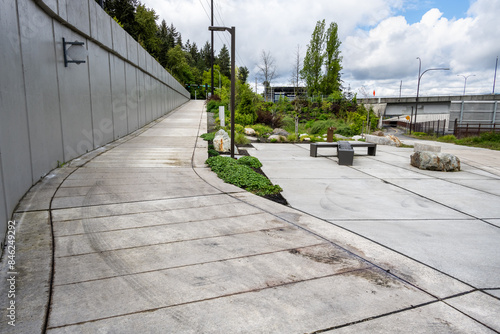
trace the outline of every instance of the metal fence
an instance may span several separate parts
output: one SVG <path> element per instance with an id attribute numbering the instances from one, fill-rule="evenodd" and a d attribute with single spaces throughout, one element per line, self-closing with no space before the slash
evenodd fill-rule
<path id="1" fill-rule="evenodd" d="M 457 119 L 455 119 L 454 126 L 454 130 L 453 134 L 454 134 L 456 138 L 461 138 L 473 136 L 478 136 L 482 133 L 493 132 L 500 132 L 500 127 L 497 127 L 496 124 L 468 124 L 470 123 L 459 125 Z"/>

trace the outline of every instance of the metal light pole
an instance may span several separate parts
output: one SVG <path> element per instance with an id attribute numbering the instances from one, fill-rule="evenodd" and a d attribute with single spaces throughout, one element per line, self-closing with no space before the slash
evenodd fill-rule
<path id="1" fill-rule="evenodd" d="M 421 60 L 419 57 L 415 58 L 419 60 L 419 72 L 417 88 L 416 102 L 415 109 L 415 122 L 413 123 L 416 123 L 417 117 L 418 102 L 419 94 L 419 90 L 421 78 L 426 72 L 434 70 L 450 70 L 450 68 L 433 68 L 425 70 L 422 74 L 421 71 Z M 410 119 L 410 135 L 412 131 L 412 123 L 413 119 Z"/>
<path id="2" fill-rule="evenodd" d="M 211 94 L 213 97 L 214 91 L 214 77 L 213 73 L 214 69 L 214 31 L 211 31 Z M 211 26 L 215 25 L 214 24 L 213 4 L 213 0 L 211 0 Z"/>
<path id="3" fill-rule="evenodd" d="M 466 76 L 462 75 L 456 75 L 458 76 L 462 76 L 465 80 L 464 85 L 463 96 L 465 96 L 466 88 L 467 81 L 468 77 L 474 76 L 476 75 L 470 75 Z"/>
<path id="4" fill-rule="evenodd" d="M 235 27 L 220 27 L 210 26 L 208 29 L 213 32 L 214 31 L 228 31 L 231 35 L 231 99 L 230 103 L 231 121 L 231 158 L 234 158 L 234 148 L 235 148 L 234 144 L 235 132 L 234 134 L 235 128 L 234 124 L 235 112 L 235 87 L 236 77 L 235 72 L 236 74 L 235 67 Z"/>

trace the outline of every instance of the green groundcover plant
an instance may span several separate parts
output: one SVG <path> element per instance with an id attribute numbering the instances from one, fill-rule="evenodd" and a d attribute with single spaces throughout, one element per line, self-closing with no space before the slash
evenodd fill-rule
<path id="1" fill-rule="evenodd" d="M 226 182 L 237 186 L 260 196 L 271 195 L 280 193 L 282 189 L 279 185 L 274 185 L 264 176 L 256 172 L 253 168 L 260 168 L 262 165 L 258 159 L 254 157 L 243 157 L 238 160 L 233 159 L 229 157 L 217 156 L 207 158 L 206 162 L 209 166 L 218 176 L 220 178 Z"/>

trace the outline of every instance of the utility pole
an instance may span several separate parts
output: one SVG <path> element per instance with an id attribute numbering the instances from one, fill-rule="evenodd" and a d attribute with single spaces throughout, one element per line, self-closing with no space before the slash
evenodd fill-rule
<path id="1" fill-rule="evenodd" d="M 496 58 L 496 62 L 494 78 L 493 87 L 493 93 L 492 93 L 494 96 L 495 92 L 495 86 L 497 73 L 498 61 L 498 55 Z"/>
<path id="2" fill-rule="evenodd" d="M 212 29 L 211 34 L 211 94 L 213 97 L 214 91 L 214 44 L 214 32 Z M 214 17 L 213 4 L 213 0 L 211 0 L 211 26 L 214 26 Z"/>

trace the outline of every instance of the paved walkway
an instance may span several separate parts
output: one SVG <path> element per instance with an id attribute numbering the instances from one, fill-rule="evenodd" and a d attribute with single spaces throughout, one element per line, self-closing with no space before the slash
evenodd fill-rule
<path id="1" fill-rule="evenodd" d="M 498 175 L 492 174 L 500 165 L 495 161 L 480 169 L 464 165 L 465 172 L 436 175 L 407 168 L 408 151 L 389 148 L 378 149 L 377 157 L 355 157 L 354 167 L 337 166 L 334 158 L 310 158 L 305 145 L 257 145 L 254 152 L 264 164 L 266 173 L 284 188 L 284 195 L 297 210 L 271 202 L 224 183 L 205 167 L 206 144 L 198 135 L 207 131 L 203 102 L 193 101 L 135 133 L 54 171 L 26 195 L 16 211 L 16 328 L 7 325 L 9 284 L 0 284 L 2 317 L 0 328 L 1 333 L 153 333 L 316 333 L 330 331 L 342 333 L 402 333 L 492 333 L 500 331 L 499 235 Z M 2 282 L 6 281 L 8 269 L 4 258 L 2 265 Z M 474 271 L 467 266 L 476 261 Z M 462 262 L 457 249 L 464 254 Z"/>

